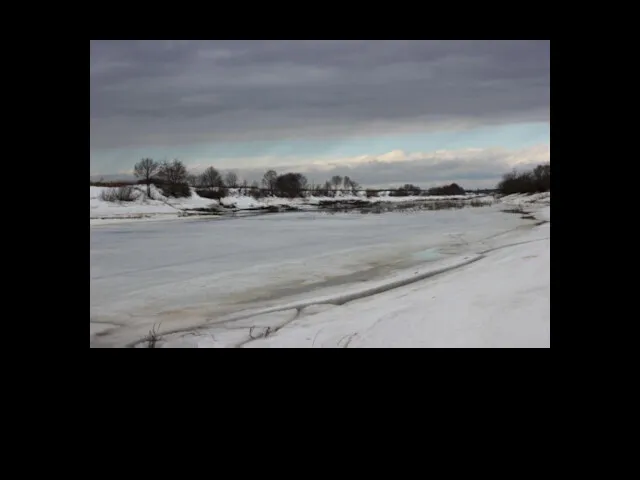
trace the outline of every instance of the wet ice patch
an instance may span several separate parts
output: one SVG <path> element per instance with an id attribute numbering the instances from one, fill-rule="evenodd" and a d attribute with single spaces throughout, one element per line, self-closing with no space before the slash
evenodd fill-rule
<path id="1" fill-rule="evenodd" d="M 443 258 L 445 256 L 436 248 L 429 248 L 412 254 L 412 258 L 416 260 L 423 261 L 435 261 Z"/>

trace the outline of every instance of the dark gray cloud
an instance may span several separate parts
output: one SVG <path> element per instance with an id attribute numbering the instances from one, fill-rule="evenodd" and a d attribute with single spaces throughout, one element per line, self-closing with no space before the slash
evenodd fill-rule
<path id="1" fill-rule="evenodd" d="M 90 62 L 91 150 L 120 147 L 187 144 L 195 142 L 365 134 L 435 128 L 447 123 L 488 124 L 528 121 L 549 121 L 549 41 L 92 41 Z"/>

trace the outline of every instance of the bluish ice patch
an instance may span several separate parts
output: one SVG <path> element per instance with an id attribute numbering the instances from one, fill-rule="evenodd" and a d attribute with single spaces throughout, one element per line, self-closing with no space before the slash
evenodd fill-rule
<path id="1" fill-rule="evenodd" d="M 415 260 L 426 261 L 434 261 L 442 258 L 445 256 L 436 248 L 430 248 L 424 250 L 413 253 L 412 256 Z"/>

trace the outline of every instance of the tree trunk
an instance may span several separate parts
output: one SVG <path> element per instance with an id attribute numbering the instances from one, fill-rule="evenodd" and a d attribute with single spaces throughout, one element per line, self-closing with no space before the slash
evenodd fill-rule
<path id="1" fill-rule="evenodd" d="M 150 187 L 150 183 L 148 180 L 147 185 L 147 198 L 150 199 L 151 199 Z"/>

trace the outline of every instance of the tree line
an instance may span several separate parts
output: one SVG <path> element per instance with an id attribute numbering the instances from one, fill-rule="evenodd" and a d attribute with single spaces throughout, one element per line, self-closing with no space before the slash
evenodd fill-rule
<path id="1" fill-rule="evenodd" d="M 309 183 L 307 177 L 301 173 L 293 172 L 279 174 L 273 169 L 268 170 L 262 177 L 261 182 L 255 181 L 250 184 L 245 180 L 239 184 L 237 173 L 230 171 L 223 176 L 215 167 L 210 166 L 199 174 L 190 174 L 182 161 L 178 160 L 157 162 L 150 158 L 145 158 L 134 165 L 134 173 L 139 183 L 147 185 L 147 196 L 151 196 L 150 184 L 155 184 L 162 189 L 164 195 L 177 197 L 190 195 L 189 187 L 193 187 L 199 195 L 208 198 L 222 198 L 229 188 L 237 188 L 241 194 L 253 196 L 257 198 L 267 195 L 292 198 L 301 197 L 308 193 L 315 196 L 334 197 L 340 192 L 355 194 L 362 190 L 361 185 L 348 176 L 335 175 L 323 183 L 319 184 Z M 408 184 L 396 189 L 367 189 L 365 194 L 369 197 L 377 196 L 381 192 L 389 192 L 391 196 L 446 195 L 463 195 L 466 191 L 457 184 L 453 184 L 424 190 L 417 186 Z"/>
<path id="2" fill-rule="evenodd" d="M 360 185 L 349 177 L 336 175 L 332 177 L 323 184 L 318 185 L 308 182 L 307 177 L 301 173 L 291 172 L 280 174 L 271 169 L 266 172 L 260 182 L 255 181 L 250 184 L 245 180 L 240 184 L 237 174 L 233 171 L 227 172 L 224 176 L 212 165 L 199 174 L 190 174 L 182 161 L 178 160 L 158 162 L 150 158 L 144 158 L 134 165 L 134 174 L 140 184 L 146 184 L 147 197 L 151 197 L 151 185 L 154 184 L 160 188 L 165 196 L 179 197 L 190 195 L 190 187 L 194 187 L 199 195 L 208 198 L 220 198 L 226 195 L 226 191 L 230 188 L 237 188 L 241 194 L 253 196 L 257 198 L 267 195 L 272 195 L 291 198 L 302 197 L 306 193 L 322 196 L 335 196 L 338 191 L 355 193 L 360 189 Z"/>
<path id="3" fill-rule="evenodd" d="M 506 195 L 526 193 L 532 194 L 550 191 L 550 164 L 541 164 L 531 170 L 518 172 L 515 169 L 511 172 L 504 175 L 496 188 L 500 194 Z"/>
<path id="4" fill-rule="evenodd" d="M 178 160 L 158 162 L 150 158 L 144 158 L 134 165 L 134 174 L 140 184 L 145 184 L 147 188 L 147 196 L 151 198 L 151 184 L 156 184 L 163 192 L 165 196 L 179 197 L 190 195 L 190 188 L 214 190 L 237 186 L 238 178 L 236 172 L 229 172 L 223 177 L 217 169 L 210 167 L 198 175 L 190 174 L 182 161 Z M 243 186 L 247 186 L 245 181 Z"/>
<path id="5" fill-rule="evenodd" d="M 147 197 L 151 198 L 151 185 L 155 184 L 165 196 L 174 197 L 190 196 L 192 186 L 201 197 L 220 199 L 225 196 L 229 188 L 235 188 L 242 194 L 259 198 L 269 195 L 292 198 L 302 197 L 306 194 L 324 197 L 334 197 L 340 192 L 356 194 L 362 190 L 360 184 L 347 176 L 335 175 L 322 184 L 309 183 L 306 176 L 297 172 L 278 173 L 271 169 L 264 174 L 260 182 L 255 181 L 250 184 L 245 180 L 240 184 L 237 174 L 231 171 L 223 175 L 212 165 L 199 174 L 190 174 L 182 161 L 178 160 L 158 162 L 150 158 L 143 158 L 134 165 L 134 174 L 140 184 L 146 185 Z M 541 192 L 550 190 L 550 164 L 542 164 L 530 171 L 518 172 L 514 171 L 503 176 L 496 188 L 499 193 L 504 194 Z M 456 183 L 424 190 L 414 184 L 408 184 L 396 189 L 366 189 L 366 197 L 376 197 L 381 192 L 389 192 L 389 196 L 454 195 L 465 195 L 465 190 Z"/>

